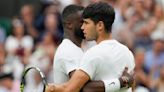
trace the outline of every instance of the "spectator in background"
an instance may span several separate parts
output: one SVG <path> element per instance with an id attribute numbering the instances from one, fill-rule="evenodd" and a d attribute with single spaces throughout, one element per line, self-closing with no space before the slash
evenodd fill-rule
<path id="1" fill-rule="evenodd" d="M 155 29 L 154 30 L 154 31 L 159 30 L 163 30 L 164 32 L 164 25 L 163 27 L 164 23 L 164 12 L 161 6 L 160 5 L 156 5 L 155 8 L 154 13 L 154 17 L 155 17 L 157 22 L 156 25 L 157 25 Z"/>
<path id="2" fill-rule="evenodd" d="M 62 35 L 63 35 L 58 28 L 58 19 L 57 15 L 52 13 L 48 13 L 45 17 L 44 26 L 45 24 L 45 32 L 44 30 L 43 35 L 47 32 L 51 33 L 53 36 L 54 41 L 57 46 L 61 41 L 62 39 Z"/>
<path id="3" fill-rule="evenodd" d="M 144 66 L 146 70 L 146 72 L 150 75 L 152 79 L 156 79 L 158 78 L 160 73 L 159 72 L 160 68 L 164 65 L 164 48 L 163 44 L 164 40 L 164 32 L 161 30 L 157 30 L 153 32 L 151 36 L 152 40 L 153 40 L 152 49 L 146 52 L 145 57 L 145 61 Z"/>
<path id="4" fill-rule="evenodd" d="M 13 34 L 11 35 L 6 39 L 5 48 L 7 52 L 7 54 L 15 54 L 22 55 L 26 53 L 31 53 L 31 52 L 33 48 L 33 38 L 31 36 L 27 35 L 25 35 L 25 32 L 23 22 L 22 24 L 21 20 L 17 19 L 13 19 Z"/>
<path id="5" fill-rule="evenodd" d="M 52 68 L 53 64 L 53 60 L 56 48 L 56 44 L 54 43 L 53 36 L 50 32 L 46 32 L 43 37 L 40 43 L 37 45 L 35 50 L 29 59 L 29 63 L 27 67 L 34 66 L 40 68 L 45 75 L 46 77 L 47 82 L 53 82 L 53 73 Z M 40 90 L 41 84 L 41 80 L 39 75 L 35 72 L 28 75 L 31 76 L 26 78 L 28 78 L 26 82 L 27 83 L 25 88 L 25 92 L 40 92 L 42 91 L 37 91 L 35 90 Z M 30 87 L 30 91 L 29 89 Z M 32 87 L 32 91 L 31 89 Z"/>
<path id="6" fill-rule="evenodd" d="M 26 5 L 22 6 L 21 11 L 20 10 L 22 21 L 25 27 L 26 33 L 34 38 L 35 42 L 37 40 L 38 36 L 38 32 L 35 27 L 34 25 L 35 15 L 34 7 L 33 6 L 29 4 L 24 4 Z"/>
<path id="7" fill-rule="evenodd" d="M 3 44 L 5 41 L 6 37 L 6 33 L 4 32 L 6 32 L 0 25 L 0 44 Z"/>
<path id="8" fill-rule="evenodd" d="M 145 10 L 148 15 L 148 16 L 152 16 L 153 14 L 152 10 L 153 12 L 154 10 L 156 5 L 156 1 L 154 0 L 143 0 L 144 4 L 144 6 Z"/>
<path id="9" fill-rule="evenodd" d="M 33 46 L 33 38 L 31 36 L 27 35 L 25 35 L 25 32 L 23 23 L 18 19 L 13 19 L 13 34 L 7 37 L 5 45 L 6 55 L 7 55 L 6 58 L 6 62 L 5 66 L 7 69 L 5 70 L 13 70 L 14 74 L 14 76 L 16 79 L 20 79 L 22 71 L 23 71 L 24 66 L 26 66 L 29 62 L 29 58 L 32 52 Z"/>
<path id="10" fill-rule="evenodd" d="M 0 45 L 0 74 L 3 70 L 3 65 L 5 64 L 5 60 L 6 56 L 5 58 L 6 54 L 4 48 L 4 47 L 1 43 Z"/>
<path id="11" fill-rule="evenodd" d="M 162 66 L 160 70 L 160 74 L 159 78 L 155 81 L 155 86 L 156 92 L 163 92 L 164 90 L 164 66 Z"/>
<path id="12" fill-rule="evenodd" d="M 56 0 L 61 4 L 59 5 L 60 11 L 61 13 L 65 7 L 69 5 L 74 3 L 74 1 L 72 0 Z"/>
<path id="13" fill-rule="evenodd" d="M 52 70 L 53 62 L 55 51 L 57 47 L 57 46 L 54 41 L 53 38 L 53 34 L 50 32 L 46 32 L 43 37 L 41 41 L 36 48 L 33 54 L 31 55 L 30 60 L 29 66 L 36 66 L 43 70 L 46 76 L 48 82 L 53 82 L 53 75 Z"/>
<path id="14" fill-rule="evenodd" d="M 129 0 L 123 0 L 125 1 L 121 0 L 117 0 L 115 3 L 115 6 L 114 6 L 116 14 L 116 18 L 112 27 L 112 30 L 113 34 L 112 32 L 113 37 L 117 39 L 119 37 L 117 37 L 119 32 L 120 32 L 119 28 L 120 30 L 120 26 L 121 28 L 125 22 L 126 21 L 125 16 L 127 10 L 130 5 L 130 4 Z"/>
<path id="15" fill-rule="evenodd" d="M 36 26 L 40 32 L 39 33 L 39 37 L 38 41 L 41 41 L 42 37 L 46 31 L 50 31 L 53 35 L 54 33 L 54 39 L 56 42 L 56 44 L 59 44 L 62 39 L 63 35 L 63 29 L 61 21 L 61 16 L 59 12 L 59 10 L 58 3 L 50 2 L 46 2 L 48 3 L 43 4 L 43 6 L 44 4 L 43 9 L 39 16 L 37 17 L 36 21 L 35 25 L 36 23 Z"/>
<path id="16" fill-rule="evenodd" d="M 47 12 L 56 13 L 58 10 L 58 3 L 55 3 L 51 1 L 51 2 L 48 0 L 42 0 L 41 3 L 41 8 L 39 12 L 36 16 L 35 22 L 35 26 L 39 32 L 39 35 L 43 30 L 44 32 L 44 22 L 45 16 Z"/>
<path id="17" fill-rule="evenodd" d="M 135 71 L 135 75 L 136 87 L 135 92 L 141 92 L 142 89 L 143 90 L 147 90 L 148 91 L 151 87 L 152 89 L 152 81 L 150 77 L 145 73 L 144 69 L 145 55 L 145 49 L 140 47 L 141 48 L 136 48 L 135 52 L 134 50 L 135 60 L 135 65 L 136 63 Z M 142 91 L 143 92 L 145 91 Z"/>
<path id="18" fill-rule="evenodd" d="M 13 76 L 12 73 L 0 73 L 0 92 L 20 92 L 19 87 L 20 82 L 13 79 L 15 78 Z"/>

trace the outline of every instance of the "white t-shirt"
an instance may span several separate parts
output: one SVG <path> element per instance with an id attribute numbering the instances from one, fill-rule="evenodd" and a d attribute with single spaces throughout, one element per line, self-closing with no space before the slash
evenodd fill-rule
<path id="1" fill-rule="evenodd" d="M 77 69 L 83 55 L 84 54 L 81 48 L 75 45 L 72 41 L 68 39 L 64 39 L 57 49 L 57 50 L 54 57 L 54 67 L 53 65 L 54 71 L 54 83 L 57 84 L 63 83 L 68 81 L 69 79 L 69 73 L 74 70 Z"/>
<path id="2" fill-rule="evenodd" d="M 19 46 L 20 46 L 26 49 L 32 49 L 34 44 L 33 43 L 33 38 L 30 36 L 25 36 L 20 40 L 19 41 L 16 37 L 12 36 L 9 36 L 6 40 L 5 47 L 7 52 L 11 52 L 19 48 Z"/>
<path id="3" fill-rule="evenodd" d="M 91 80 L 107 80 L 111 79 L 118 78 L 121 76 L 123 71 L 125 67 L 128 67 L 128 70 L 131 71 L 134 69 L 135 65 L 133 54 L 131 52 L 127 47 L 121 44 L 115 40 L 106 40 L 104 41 L 103 41 L 97 45 L 93 47 L 86 52 L 83 57 L 79 68 L 88 74 Z M 121 92 L 124 91 L 126 92 L 126 90 L 122 89 L 121 88 Z"/>
<path id="4" fill-rule="evenodd" d="M 91 41 L 83 40 L 82 43 L 81 48 L 83 49 L 84 53 L 89 49 L 97 44 L 96 41 Z"/>

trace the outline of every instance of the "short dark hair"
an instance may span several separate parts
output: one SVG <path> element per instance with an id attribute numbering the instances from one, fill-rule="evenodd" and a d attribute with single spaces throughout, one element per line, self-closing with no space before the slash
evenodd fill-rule
<path id="1" fill-rule="evenodd" d="M 62 14 L 62 20 L 64 24 L 66 20 L 67 22 L 67 20 L 75 17 L 75 16 L 72 15 L 78 12 L 78 11 L 82 11 L 84 8 L 84 7 L 72 4 L 67 6 L 66 6 L 63 11 Z"/>
<path id="2" fill-rule="evenodd" d="M 99 2 L 91 4 L 84 9 L 83 15 L 82 15 L 84 19 L 89 18 L 93 21 L 94 21 L 95 24 L 99 22 L 99 21 L 103 21 L 105 27 L 105 31 L 107 32 L 111 32 L 112 25 L 114 21 L 115 17 L 115 12 L 113 7 L 106 3 L 102 2 Z"/>

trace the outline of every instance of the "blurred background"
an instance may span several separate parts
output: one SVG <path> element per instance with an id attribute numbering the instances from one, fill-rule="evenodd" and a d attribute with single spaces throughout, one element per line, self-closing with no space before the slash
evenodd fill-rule
<path id="1" fill-rule="evenodd" d="M 115 8 L 116 16 L 115 22 L 114 22 L 112 32 L 113 37 L 122 43 L 129 47 L 129 48 L 133 53 L 135 57 L 135 61 L 136 65 L 135 70 L 135 76 L 136 84 L 134 92 L 164 92 L 164 0 L 0 0 L 0 92 L 20 92 L 19 87 L 22 74 L 24 68 L 31 66 L 37 66 L 43 71 L 46 76 L 48 82 L 53 83 L 53 61 L 56 49 L 60 43 L 63 37 L 63 28 L 61 22 L 61 13 L 64 7 L 70 4 L 75 4 L 83 6 L 99 1 L 107 2 Z M 41 80 L 37 73 L 32 73 L 34 74 L 29 74 L 28 81 L 26 81 L 26 87 L 25 92 L 40 92 L 37 91 L 40 85 Z"/>

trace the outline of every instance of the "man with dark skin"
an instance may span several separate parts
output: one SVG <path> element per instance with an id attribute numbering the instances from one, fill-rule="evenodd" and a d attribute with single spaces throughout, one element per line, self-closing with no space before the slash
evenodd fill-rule
<path id="1" fill-rule="evenodd" d="M 82 51 L 81 46 L 82 40 L 85 38 L 84 35 L 83 31 L 81 30 L 81 26 L 83 22 L 82 15 L 83 9 L 85 9 L 81 6 L 73 5 L 68 5 L 63 11 L 62 15 L 64 30 L 64 38 L 62 42 L 59 46 L 56 52 L 54 59 L 54 82 L 55 84 L 49 84 L 46 89 L 46 92 L 54 92 L 54 88 L 53 90 L 54 85 L 56 84 L 60 84 L 68 81 L 71 77 L 76 69 L 78 68 L 78 65 L 82 57 L 84 52 Z M 105 90 L 104 81 L 100 81 L 91 81 L 87 82 L 83 88 L 82 87 L 81 92 L 105 92 Z M 133 80 L 133 75 L 128 74 L 127 71 L 128 70 L 126 67 L 122 75 L 119 79 L 117 77 L 116 79 L 108 80 L 108 81 L 112 83 L 113 81 L 114 80 L 118 80 L 119 82 L 120 87 L 119 88 L 115 88 L 114 90 L 118 90 L 121 88 L 126 87 L 130 87 L 134 79 Z"/>

